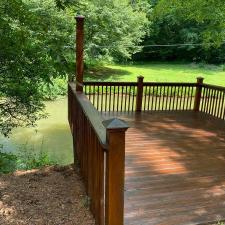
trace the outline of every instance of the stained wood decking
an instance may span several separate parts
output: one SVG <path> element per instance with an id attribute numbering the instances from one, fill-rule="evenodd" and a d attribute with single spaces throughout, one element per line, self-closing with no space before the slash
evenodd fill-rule
<path id="1" fill-rule="evenodd" d="M 125 225 L 176 225 L 203 224 L 214 221 L 225 219 L 225 122 L 208 116 L 201 113 L 185 112 L 179 113 L 158 112 L 154 113 L 125 113 L 104 115 L 108 118 L 116 116 L 127 121 L 131 128 L 127 131 L 126 142 L 125 197 Z"/>

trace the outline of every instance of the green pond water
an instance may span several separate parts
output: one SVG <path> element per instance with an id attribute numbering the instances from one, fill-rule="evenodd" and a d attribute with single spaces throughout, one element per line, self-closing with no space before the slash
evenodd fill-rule
<path id="1" fill-rule="evenodd" d="M 72 163 L 73 161 L 72 143 L 72 139 L 67 119 L 67 97 L 53 101 L 46 102 L 46 110 L 49 115 L 47 119 L 43 119 L 37 122 L 37 127 L 27 128 L 18 128 L 13 131 L 12 135 L 8 139 L 0 135 L 0 144 L 3 144 L 3 150 L 7 152 L 15 152 L 20 151 L 23 147 L 30 151 L 46 151 L 51 159 L 62 165 Z"/>

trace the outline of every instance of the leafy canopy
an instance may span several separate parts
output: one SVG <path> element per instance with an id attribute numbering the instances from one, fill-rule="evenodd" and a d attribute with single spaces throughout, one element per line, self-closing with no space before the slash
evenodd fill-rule
<path id="1" fill-rule="evenodd" d="M 162 17 L 166 15 L 171 13 L 175 14 L 179 17 L 184 21 L 193 20 L 200 24 L 204 25 L 204 28 L 201 33 L 206 46 L 212 43 L 216 46 L 221 45 L 225 40 L 225 5 L 224 0 L 181 0 L 183 1 L 177 0 L 159 0 L 159 1 L 156 7 L 156 13 Z"/>
<path id="2" fill-rule="evenodd" d="M 128 0 L 108 0 L 104 1 L 98 0 L 93 1 L 89 0 L 9 0 L 0 0 L 0 33 L 1 37 L 0 46 L 0 132 L 6 135 L 14 128 L 18 126 L 27 126 L 34 125 L 35 121 L 43 116 L 43 112 L 44 106 L 43 102 L 44 98 L 43 86 L 48 87 L 52 85 L 55 78 L 68 76 L 66 75 L 74 73 L 74 40 L 75 26 L 74 15 L 79 13 L 87 17 L 85 26 L 86 32 L 85 48 L 86 54 L 86 61 L 88 62 L 105 58 L 111 59 L 129 57 L 134 53 L 140 50 L 136 45 L 141 41 L 145 34 L 146 28 L 148 21 L 147 16 L 148 10 L 141 0 L 131 4 Z M 103 45 L 107 47 L 98 47 Z"/>
<path id="3" fill-rule="evenodd" d="M 145 1 L 138 1 L 118 0 L 94 0 L 96 1 L 88 0 L 81 1 L 71 0 L 56 0 L 56 5 L 61 9 L 72 12 L 74 14 L 80 14 L 85 16 L 85 44 L 86 62 L 95 61 L 101 59 L 121 60 L 123 58 L 130 58 L 135 53 L 142 49 L 138 46 L 147 32 L 149 23 L 148 16 L 151 10 L 149 4 Z"/>
<path id="4" fill-rule="evenodd" d="M 52 1 L 40 1 L 30 0 L 28 1 L 14 0 L 9 1 L 3 0 L 0 3 L 0 32 L 1 34 L 0 49 L 0 132 L 6 135 L 15 127 L 25 125 L 29 126 L 34 124 L 36 120 L 43 116 L 42 111 L 44 107 L 42 102 L 43 96 L 40 90 L 40 86 L 51 83 L 52 78 L 65 75 L 70 67 L 70 62 L 67 61 L 66 55 L 68 51 L 65 47 L 65 43 L 69 43 L 72 30 L 71 26 L 66 25 L 71 21 L 64 14 L 55 10 Z"/>

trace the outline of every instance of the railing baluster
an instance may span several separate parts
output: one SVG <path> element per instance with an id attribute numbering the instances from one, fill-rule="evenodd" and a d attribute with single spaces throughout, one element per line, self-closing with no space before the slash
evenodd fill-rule
<path id="1" fill-rule="evenodd" d="M 221 105 L 220 109 L 219 118 L 223 118 L 223 112 L 225 109 L 224 105 L 225 97 L 225 91 L 223 92 L 221 92 Z"/>
<path id="2" fill-rule="evenodd" d="M 119 110 L 119 106 L 120 98 L 119 100 L 120 95 L 119 97 L 119 92 L 120 86 L 117 86 L 117 95 L 116 104 L 117 108 L 116 106 L 117 110 L 118 113 Z"/>
<path id="3" fill-rule="evenodd" d="M 128 111 L 127 106 L 127 86 L 125 86 L 125 100 L 124 107 L 124 111 Z"/>
<path id="4" fill-rule="evenodd" d="M 131 86 L 128 87 L 129 92 L 128 97 L 128 111 L 131 111 L 130 107 L 131 99 Z"/>
<path id="5" fill-rule="evenodd" d="M 212 114 L 212 110 L 213 100 L 213 94 L 214 90 L 212 89 L 210 89 L 210 95 L 209 108 L 209 114 Z"/>
<path id="6" fill-rule="evenodd" d="M 176 90 L 176 86 L 173 86 L 173 90 L 172 99 L 173 100 L 172 109 L 173 111 L 175 108 L 175 104 Z"/>
<path id="7" fill-rule="evenodd" d="M 124 93 L 123 95 L 124 90 L 124 86 L 122 86 L 121 95 L 122 93 L 121 100 L 121 106 L 120 111 L 123 111 L 123 99 L 124 95 L 123 97 Z"/>
<path id="8" fill-rule="evenodd" d="M 132 111 L 136 110 L 135 109 L 135 93 L 136 91 L 134 85 L 133 87 L 132 100 Z"/>
<path id="9" fill-rule="evenodd" d="M 179 110 L 182 110 L 182 106 L 183 92 L 183 87 L 182 85 L 179 89 L 179 93 L 180 93 L 179 98 L 180 102 L 179 100 Z"/>
<path id="10" fill-rule="evenodd" d="M 113 86 L 113 111 L 115 111 L 115 92 L 116 86 Z"/>
<path id="11" fill-rule="evenodd" d="M 175 102 L 175 109 L 177 112 L 178 108 L 178 103 L 179 99 L 178 101 L 179 91 L 179 87 L 177 86 L 175 86 L 175 97 L 176 95 Z"/>
<path id="12" fill-rule="evenodd" d="M 166 94 L 165 108 L 165 110 L 169 110 L 169 107 L 167 106 L 169 106 L 168 102 L 169 104 L 169 87 L 167 86 L 165 86 Z"/>
<path id="13" fill-rule="evenodd" d="M 147 105 L 148 99 L 147 101 L 148 97 L 148 87 L 144 86 L 143 87 L 143 95 L 144 103 L 142 107 L 143 112 L 144 111 L 147 111 Z"/>
<path id="14" fill-rule="evenodd" d="M 109 89 L 110 88 L 109 102 L 109 111 L 112 111 L 111 104 L 111 100 L 112 94 L 111 90 L 112 86 L 110 85 Z"/>

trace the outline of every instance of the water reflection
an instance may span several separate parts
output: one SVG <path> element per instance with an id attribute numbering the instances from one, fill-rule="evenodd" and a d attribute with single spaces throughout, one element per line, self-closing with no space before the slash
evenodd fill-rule
<path id="1" fill-rule="evenodd" d="M 21 149 L 22 145 L 26 145 L 28 149 L 39 151 L 43 148 L 43 151 L 47 151 L 50 158 L 56 161 L 61 164 L 68 164 L 73 161 L 72 146 L 72 140 L 67 120 L 67 98 L 63 98 L 52 102 L 46 102 L 46 110 L 49 115 L 47 119 L 40 120 L 37 127 L 33 128 L 18 128 L 14 130 L 13 134 L 9 138 L 5 138 L 2 136 L 0 136 L 0 143 L 4 145 L 4 150 L 8 152 L 15 152 Z"/>

